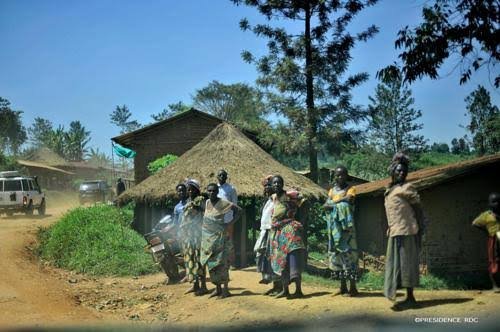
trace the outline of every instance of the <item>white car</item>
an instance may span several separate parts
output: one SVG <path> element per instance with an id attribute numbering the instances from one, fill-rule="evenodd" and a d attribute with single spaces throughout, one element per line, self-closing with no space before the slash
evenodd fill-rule
<path id="1" fill-rule="evenodd" d="M 46 211 L 46 204 L 45 193 L 43 193 L 37 181 L 37 177 L 22 176 L 16 171 L 6 171 L 4 172 L 0 172 L 0 214 L 4 213 L 10 216 L 17 212 L 25 213 L 27 215 L 32 215 L 34 210 L 37 209 L 39 215 L 44 215 Z"/>

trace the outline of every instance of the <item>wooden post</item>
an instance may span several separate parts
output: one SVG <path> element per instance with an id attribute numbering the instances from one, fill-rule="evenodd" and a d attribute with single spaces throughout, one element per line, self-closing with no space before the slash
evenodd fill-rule
<path id="1" fill-rule="evenodd" d="M 247 238 L 247 209 L 245 208 L 242 214 L 241 219 L 240 243 L 240 267 L 244 269 L 247 265 L 247 252 L 246 248 Z"/>

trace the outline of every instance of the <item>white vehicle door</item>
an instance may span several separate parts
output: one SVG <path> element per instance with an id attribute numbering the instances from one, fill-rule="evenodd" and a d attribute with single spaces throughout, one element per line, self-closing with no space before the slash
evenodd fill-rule
<path id="1" fill-rule="evenodd" d="M 4 179 L 0 180 L 0 206 L 6 205 L 6 203 L 8 200 L 8 195 L 5 193 L 3 189 L 4 185 Z"/>
<path id="2" fill-rule="evenodd" d="M 23 195 L 22 194 L 22 185 L 20 179 L 4 179 L 4 187 L 3 194 L 2 205 L 18 205 L 22 204 Z"/>
<path id="3" fill-rule="evenodd" d="M 42 198 L 43 195 L 40 193 L 40 189 L 36 182 L 32 179 L 29 180 L 29 181 L 34 204 L 37 206 L 38 206 L 41 204 Z"/>

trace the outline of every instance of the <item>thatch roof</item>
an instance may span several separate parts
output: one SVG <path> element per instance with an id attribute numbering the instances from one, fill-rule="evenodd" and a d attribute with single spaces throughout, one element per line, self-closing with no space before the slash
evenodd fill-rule
<path id="1" fill-rule="evenodd" d="M 63 173 L 69 175 L 74 175 L 74 173 L 57 168 L 52 166 L 46 165 L 42 163 L 32 161 L 22 160 L 17 160 L 17 164 L 18 163 L 21 165 L 31 167 L 42 168 L 58 172 Z"/>
<path id="2" fill-rule="evenodd" d="M 151 176 L 136 186 L 126 191 L 119 197 L 119 201 L 123 203 L 134 200 L 140 202 L 159 202 L 168 197 L 176 197 L 175 186 L 186 178 L 194 178 L 200 181 L 203 189 L 208 183 L 217 181 L 216 176 L 219 169 L 224 168 L 228 173 L 228 182 L 235 186 L 239 196 L 248 197 L 262 197 L 262 189 L 261 181 L 268 174 L 280 174 L 285 180 L 285 189 L 293 187 L 299 189 L 304 196 L 317 198 L 326 197 L 326 191 L 307 178 L 295 172 L 291 169 L 281 164 L 238 130 L 227 123 L 221 123 L 200 142 L 178 158 L 175 162 Z"/>
<path id="3" fill-rule="evenodd" d="M 464 161 L 443 165 L 422 169 L 408 174 L 406 181 L 414 184 L 416 188 L 420 190 L 428 188 L 450 180 L 457 177 L 466 175 L 480 170 L 484 167 L 495 165 L 500 169 L 500 154 L 494 154 L 496 155 L 491 155 Z M 383 179 L 356 186 L 358 196 L 363 195 L 368 195 L 375 196 L 383 194 L 390 182 L 390 178 Z"/>
<path id="4" fill-rule="evenodd" d="M 62 157 L 55 152 L 50 149 L 46 147 L 42 147 L 37 149 L 30 152 L 26 157 L 27 160 L 51 166 L 67 166 L 68 164 L 63 157 Z"/>

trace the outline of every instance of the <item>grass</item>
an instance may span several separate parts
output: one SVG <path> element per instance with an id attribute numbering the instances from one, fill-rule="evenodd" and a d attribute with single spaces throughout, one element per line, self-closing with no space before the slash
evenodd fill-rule
<path id="1" fill-rule="evenodd" d="M 491 287 L 490 282 L 486 274 L 457 274 L 452 276 L 447 274 L 427 274 L 420 276 L 420 285 L 419 289 L 430 290 L 454 290 L 477 289 L 488 289 Z M 375 271 L 365 271 L 361 277 L 357 284 L 358 288 L 369 290 L 382 291 L 384 283 L 384 273 Z M 332 280 L 319 274 L 326 275 L 330 274 L 323 269 L 314 273 L 303 273 L 303 279 L 306 284 L 314 285 L 324 287 L 337 288 L 340 286 L 340 282 L 336 280 Z M 324 262 L 327 258 L 327 253 L 311 251 L 307 254 L 312 262 Z M 314 272 L 313 268 L 308 272 Z"/>
<path id="2" fill-rule="evenodd" d="M 429 274 L 420 276 L 420 286 L 416 289 L 429 290 L 455 290 L 478 289 L 489 289 L 491 286 L 486 276 L 477 276 L 457 275 L 452 277 Z M 363 289 L 373 291 L 382 291 L 384 284 L 384 276 L 383 272 L 366 271 L 361 277 L 357 284 L 358 289 Z M 340 284 L 339 280 L 333 280 L 324 277 L 303 273 L 302 278 L 305 284 L 316 286 L 331 288 L 339 288 Z"/>
<path id="3" fill-rule="evenodd" d="M 122 210 L 113 206 L 101 205 L 96 205 L 89 207 L 81 207 L 71 210 L 56 223 L 49 227 L 40 229 L 39 235 L 40 244 L 37 251 L 41 258 L 59 267 L 78 272 L 92 275 L 111 276 L 141 275 L 159 271 L 154 264 L 150 255 L 143 250 L 146 243 L 143 237 L 129 227 L 132 218 L 131 211 L 127 209 Z"/>

